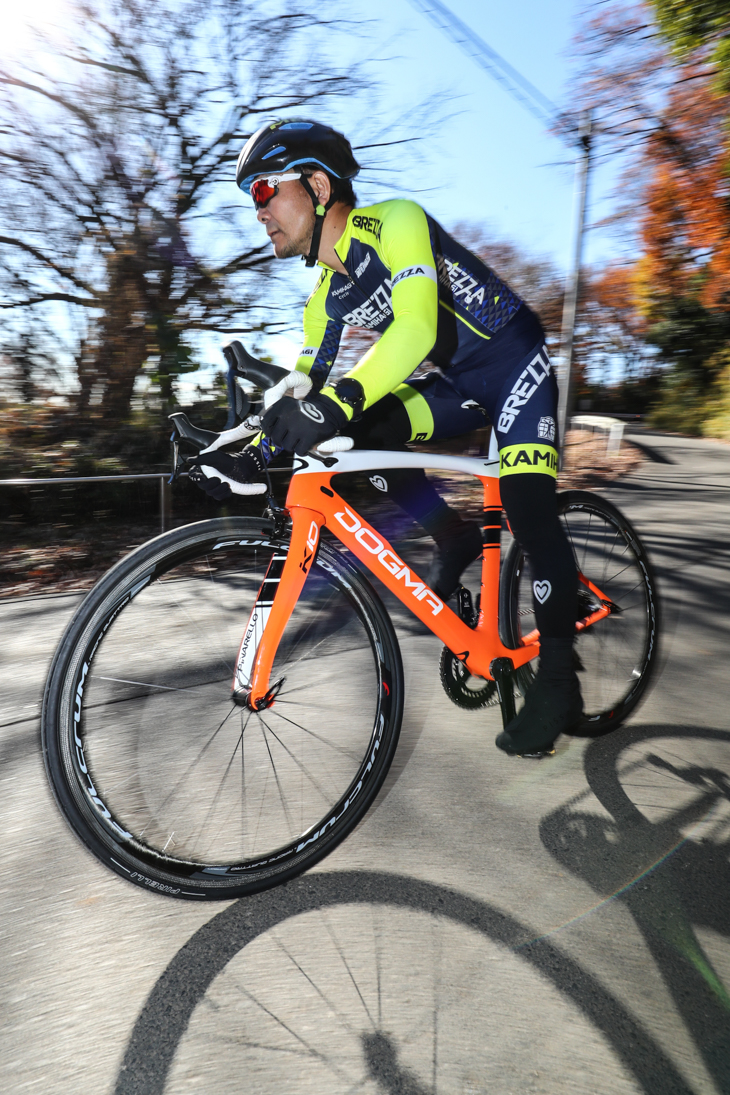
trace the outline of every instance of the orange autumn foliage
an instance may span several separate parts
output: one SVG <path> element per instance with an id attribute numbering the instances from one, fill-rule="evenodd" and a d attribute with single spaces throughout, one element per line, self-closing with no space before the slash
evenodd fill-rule
<path id="1" fill-rule="evenodd" d="M 730 98 L 713 94 L 710 71 L 696 68 L 677 70 L 677 81 L 670 94 L 662 123 L 648 139 L 644 154 L 650 177 L 641 224 L 641 239 L 645 249 L 639 280 L 639 297 L 649 313 L 653 310 L 649 303 L 696 293 L 705 308 L 730 311 L 730 187 L 726 122 L 730 108 Z"/>

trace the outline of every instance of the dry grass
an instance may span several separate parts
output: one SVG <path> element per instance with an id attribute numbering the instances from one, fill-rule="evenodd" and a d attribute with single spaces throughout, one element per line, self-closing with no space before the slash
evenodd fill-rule
<path id="1" fill-rule="evenodd" d="M 0 598 L 15 598 L 42 593 L 89 590 L 103 574 L 121 557 L 157 533 L 150 526 L 116 527 L 100 527 L 82 530 L 71 539 L 63 543 L 53 542 L 54 530 L 48 530 L 48 542 L 42 546 L 28 545 L 4 548 L 0 556 Z"/>
<path id="2" fill-rule="evenodd" d="M 640 450 L 629 442 L 622 442 L 619 451 L 611 453 L 607 452 L 606 435 L 582 430 L 576 430 L 568 432 L 564 451 L 564 465 L 558 477 L 558 489 L 598 487 L 602 484 L 614 481 L 630 473 L 639 467 L 644 458 Z"/>

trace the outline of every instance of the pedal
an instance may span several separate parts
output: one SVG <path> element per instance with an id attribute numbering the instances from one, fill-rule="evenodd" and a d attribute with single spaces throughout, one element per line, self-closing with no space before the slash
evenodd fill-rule
<path id="1" fill-rule="evenodd" d="M 545 757 L 556 755 L 556 750 L 554 746 L 551 749 L 539 751 L 512 754 L 521 759 L 541 759 Z"/>

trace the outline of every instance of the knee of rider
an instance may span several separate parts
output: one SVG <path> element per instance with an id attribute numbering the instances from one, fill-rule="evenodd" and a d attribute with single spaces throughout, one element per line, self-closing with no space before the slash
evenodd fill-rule
<path id="1" fill-rule="evenodd" d="M 526 551 L 532 543 L 538 545 L 546 541 L 563 536 L 558 516 L 555 494 L 555 481 L 546 475 L 526 474 L 519 476 L 510 476 L 500 482 L 502 502 L 512 533 Z"/>
<path id="2" fill-rule="evenodd" d="M 348 428 L 348 432 L 353 437 L 358 448 L 388 449 L 400 450 L 410 438 L 410 421 L 402 403 L 396 396 L 389 394 L 366 410 L 361 417 L 353 421 Z"/>

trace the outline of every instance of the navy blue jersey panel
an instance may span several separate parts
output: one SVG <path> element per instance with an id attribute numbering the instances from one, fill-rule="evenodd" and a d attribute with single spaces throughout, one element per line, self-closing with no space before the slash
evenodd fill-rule
<path id="1" fill-rule="evenodd" d="M 338 351 L 343 329 L 343 323 L 330 319 L 327 324 L 326 330 L 315 359 L 313 363 L 309 374 L 316 389 L 320 390 L 326 381 Z"/>

